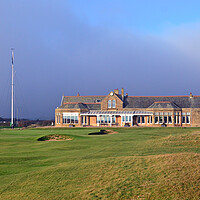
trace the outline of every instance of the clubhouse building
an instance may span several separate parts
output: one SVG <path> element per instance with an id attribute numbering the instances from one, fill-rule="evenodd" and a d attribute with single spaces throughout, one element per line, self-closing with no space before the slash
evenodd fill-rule
<path id="1" fill-rule="evenodd" d="M 78 127 L 85 126 L 94 126 L 125 127 L 140 126 L 159 127 L 163 126 L 172 127 L 196 127 L 200 126 L 200 96 L 193 96 L 191 93 L 187 96 L 129 96 L 124 94 L 124 89 L 122 88 L 120 93 L 118 89 L 110 92 L 107 96 L 80 96 L 79 93 L 75 96 L 63 96 L 62 99 L 61 106 L 55 109 L 55 127 L 70 127 L 74 126 Z"/>

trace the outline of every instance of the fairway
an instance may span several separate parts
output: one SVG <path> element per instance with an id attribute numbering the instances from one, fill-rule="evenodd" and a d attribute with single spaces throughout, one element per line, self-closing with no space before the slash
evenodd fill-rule
<path id="1" fill-rule="evenodd" d="M 0 129 L 0 199 L 30 199 L 100 199 L 184 199 L 200 199 L 200 128 L 114 128 L 110 129 L 112 134 L 92 135 L 93 132 L 99 132 L 99 128 L 74 128 L 58 129 L 28 129 L 20 130 Z M 71 140 L 59 141 L 37 141 L 38 138 L 54 134 L 60 134 L 65 135 Z"/>

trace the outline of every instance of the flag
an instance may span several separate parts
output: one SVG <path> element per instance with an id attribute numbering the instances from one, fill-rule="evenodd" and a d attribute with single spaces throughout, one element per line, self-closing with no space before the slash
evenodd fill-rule
<path id="1" fill-rule="evenodd" d="M 11 49 L 12 51 L 12 66 L 14 63 L 14 54 L 13 49 Z"/>

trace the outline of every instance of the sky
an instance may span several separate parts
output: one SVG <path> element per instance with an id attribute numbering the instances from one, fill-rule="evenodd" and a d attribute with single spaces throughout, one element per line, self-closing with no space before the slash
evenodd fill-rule
<path id="1" fill-rule="evenodd" d="M 6 0 L 0 0 L 0 117 L 10 117 L 11 75 L 11 48 L 14 48 L 15 86 L 15 117 L 33 119 L 54 119 L 54 112 L 56 107 L 60 106 L 61 99 L 63 94 L 67 96 L 77 95 L 77 91 L 82 95 L 106 95 L 114 89 L 123 87 L 130 96 L 144 96 L 187 95 L 191 92 L 195 95 L 200 95 L 199 79 L 200 69 L 200 1 L 194 0 L 108 0 Z"/>

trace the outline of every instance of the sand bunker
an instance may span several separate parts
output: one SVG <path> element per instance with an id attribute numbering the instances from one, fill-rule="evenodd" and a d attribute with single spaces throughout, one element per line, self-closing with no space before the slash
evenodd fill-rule
<path id="1" fill-rule="evenodd" d="M 59 141 L 72 140 L 73 138 L 66 135 L 56 134 L 50 134 L 52 135 L 47 135 L 39 138 L 36 140 L 41 141 Z"/>

